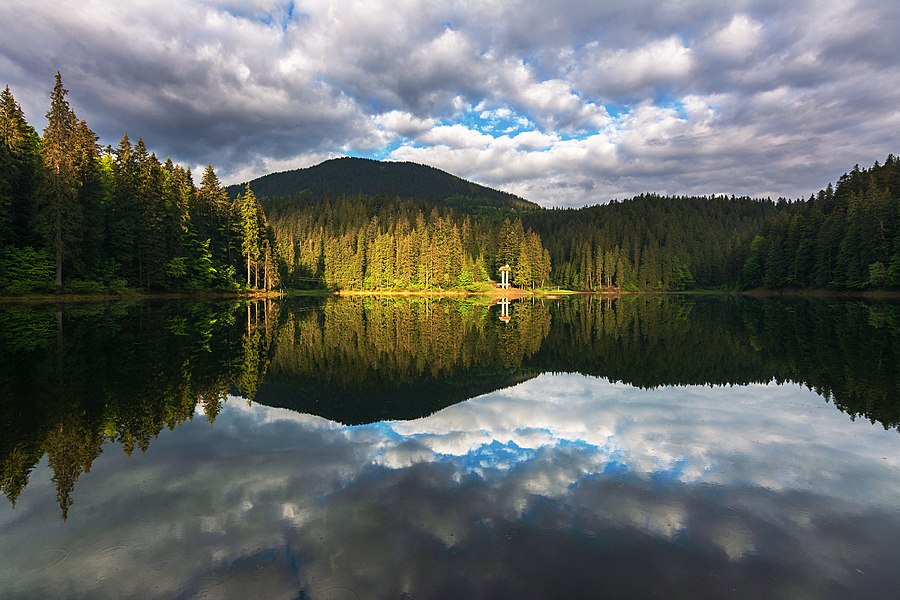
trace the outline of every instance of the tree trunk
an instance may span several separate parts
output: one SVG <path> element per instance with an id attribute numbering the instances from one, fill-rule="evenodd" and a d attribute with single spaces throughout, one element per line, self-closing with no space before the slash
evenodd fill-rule
<path id="1" fill-rule="evenodd" d="M 62 243 L 61 220 L 58 215 L 57 220 L 57 225 L 55 234 L 56 244 L 56 274 L 55 285 L 57 293 L 62 293 L 63 289 L 62 278 Z"/>

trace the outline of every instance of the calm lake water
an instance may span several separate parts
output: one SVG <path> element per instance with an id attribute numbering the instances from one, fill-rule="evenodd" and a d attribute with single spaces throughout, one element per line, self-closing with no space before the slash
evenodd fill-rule
<path id="1" fill-rule="evenodd" d="M 477 301 L 360 298 L 299 300 L 282 303 L 160 303 L 0 308 L 0 486 L 0 597 L 5 598 L 664 598 L 897 598 L 900 580 L 900 303 L 835 300 L 764 300 L 741 298 L 627 298 L 613 301 L 582 297 L 557 301 L 511 303 L 509 323 L 500 319 L 501 307 Z"/>

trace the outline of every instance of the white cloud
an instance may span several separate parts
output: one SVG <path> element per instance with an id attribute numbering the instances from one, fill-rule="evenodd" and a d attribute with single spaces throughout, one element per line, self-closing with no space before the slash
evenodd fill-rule
<path id="1" fill-rule="evenodd" d="M 486 147 L 492 142 L 493 138 L 488 135 L 480 133 L 461 124 L 448 125 L 437 126 L 420 136 L 420 140 L 425 143 L 436 146 L 442 146 L 454 149 L 478 149 Z"/>
<path id="2" fill-rule="evenodd" d="M 594 97 L 613 98 L 623 95 L 629 97 L 640 93 L 653 92 L 656 88 L 688 78 L 694 66 L 691 51 L 678 36 L 671 36 L 637 48 L 607 49 L 596 43 L 589 44 L 584 53 L 584 57 L 575 76 L 578 86 Z"/>
<path id="3" fill-rule="evenodd" d="M 407 138 L 415 137 L 425 133 L 435 126 L 435 120 L 428 118 L 419 118 L 407 112 L 395 110 L 375 116 L 375 122 L 388 132 Z"/>
<path id="4" fill-rule="evenodd" d="M 708 42 L 711 51 L 730 60 L 737 61 L 744 61 L 749 59 L 761 46 L 764 40 L 764 29 L 762 24 L 745 14 L 737 14 L 724 26 L 715 30 L 709 37 Z"/>

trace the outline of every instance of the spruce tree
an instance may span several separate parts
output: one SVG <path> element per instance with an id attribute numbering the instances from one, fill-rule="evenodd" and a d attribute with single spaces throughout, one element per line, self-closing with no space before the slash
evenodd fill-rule
<path id="1" fill-rule="evenodd" d="M 56 267 L 55 285 L 58 292 L 62 290 L 63 280 L 63 261 L 80 237 L 82 216 L 78 200 L 79 185 L 77 155 L 77 120 L 66 99 L 68 92 L 62 85 L 61 76 L 57 71 L 55 85 L 51 93 L 51 105 L 47 115 L 48 124 L 45 129 L 40 153 L 41 161 L 41 174 L 39 198 L 40 217 L 50 246 L 54 254 Z"/>
<path id="2" fill-rule="evenodd" d="M 259 260 L 261 247 L 260 216 L 262 210 L 249 184 L 247 184 L 245 192 L 237 197 L 236 203 L 239 211 L 242 255 L 246 258 L 246 278 L 247 286 L 251 286 L 251 267 L 253 263 Z"/>
<path id="3" fill-rule="evenodd" d="M 0 247 L 9 244 L 25 244 L 33 241 L 29 235 L 33 210 L 33 194 L 36 186 L 37 168 L 37 154 L 40 141 L 36 132 L 26 121 L 20 106 L 16 101 L 7 85 L 0 95 Z"/>

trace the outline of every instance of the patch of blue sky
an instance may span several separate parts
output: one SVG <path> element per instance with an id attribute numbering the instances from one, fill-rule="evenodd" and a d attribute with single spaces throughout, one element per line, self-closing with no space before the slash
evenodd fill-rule
<path id="1" fill-rule="evenodd" d="M 557 444 L 558 447 L 563 448 L 573 448 L 581 450 L 603 450 L 601 447 L 581 439 L 561 439 Z"/>
<path id="2" fill-rule="evenodd" d="M 620 119 L 631 114 L 633 108 L 626 103 L 622 103 L 613 101 L 611 102 L 597 102 L 602 105 L 612 119 Z"/>
<path id="3" fill-rule="evenodd" d="M 603 471 L 603 475 L 610 476 L 630 474 L 631 468 L 629 464 L 625 462 L 617 460 L 609 460 L 605 465 Z"/>
<path id="4" fill-rule="evenodd" d="M 486 470 L 499 471 L 506 471 L 515 465 L 530 461 L 536 456 L 536 449 L 519 447 L 513 440 L 505 443 L 494 440 L 489 444 L 483 444 L 462 455 L 439 454 L 435 457 L 441 461 L 451 462 L 466 472 L 481 474 Z"/>
<path id="5" fill-rule="evenodd" d="M 226 13 L 236 18 L 255 21 L 268 26 L 278 25 L 284 32 L 292 20 L 295 12 L 295 4 L 294 0 L 290 0 L 281 7 L 271 12 L 263 13 L 256 12 L 252 10 L 243 10 L 235 6 L 226 5 L 221 9 Z"/>
<path id="6" fill-rule="evenodd" d="M 458 123 L 472 129 L 496 138 L 506 135 L 513 136 L 519 133 L 535 129 L 534 121 L 527 115 L 521 114 L 506 106 L 484 107 L 480 105 L 467 111 L 458 119 L 451 123 L 443 123 L 448 125 Z"/>
<path id="7" fill-rule="evenodd" d="M 684 475 L 685 468 L 687 465 L 687 460 L 683 458 L 675 460 L 668 468 L 652 473 L 650 477 L 651 481 L 655 484 L 663 484 L 674 481 L 680 481 Z"/>
<path id="8" fill-rule="evenodd" d="M 688 117 L 684 104 L 682 100 L 660 89 L 654 96 L 654 104 L 659 107 L 674 110 L 678 117 L 682 119 L 687 119 Z"/>
<path id="9" fill-rule="evenodd" d="M 394 429 L 392 421 L 380 421 L 378 422 L 359 425 L 347 425 L 342 428 L 349 432 L 369 432 L 382 437 L 393 440 L 404 440 L 409 437 L 399 433 Z"/>

